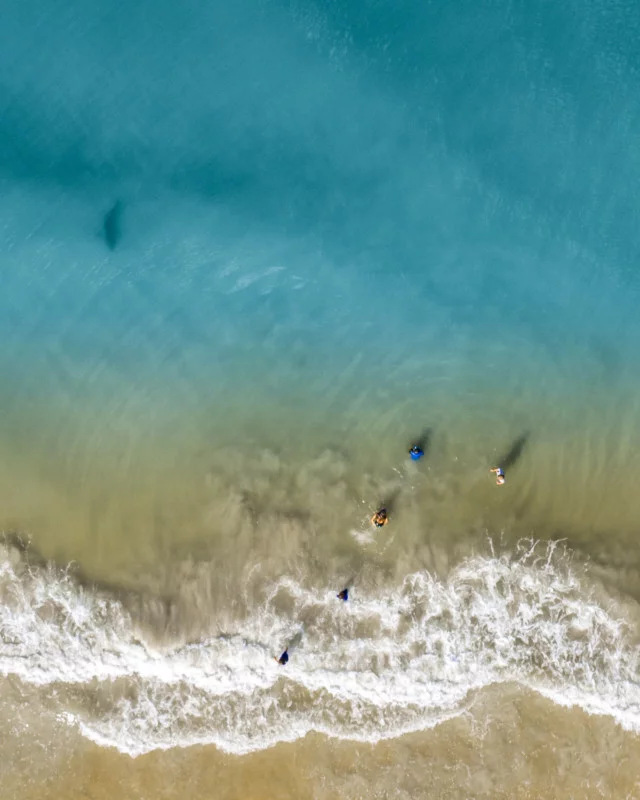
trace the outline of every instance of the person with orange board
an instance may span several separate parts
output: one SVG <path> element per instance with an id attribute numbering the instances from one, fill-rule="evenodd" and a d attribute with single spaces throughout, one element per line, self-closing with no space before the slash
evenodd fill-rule
<path id="1" fill-rule="evenodd" d="M 372 515 L 371 519 L 371 523 L 377 528 L 381 528 L 385 526 L 389 520 L 387 511 L 385 508 L 381 508 Z"/>

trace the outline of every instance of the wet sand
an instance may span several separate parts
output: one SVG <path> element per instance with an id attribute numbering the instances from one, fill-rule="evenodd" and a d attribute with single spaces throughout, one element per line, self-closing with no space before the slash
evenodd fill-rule
<path id="1" fill-rule="evenodd" d="M 563 709 L 534 694 L 509 685 L 481 692 L 465 716 L 446 722 L 431 730 L 368 746 L 311 735 L 294 744 L 284 744 L 243 757 L 226 756 L 210 746 L 157 752 L 135 759 L 94 746 L 64 728 L 51 733 L 56 737 L 49 742 L 23 732 L 0 745 L 2 796 L 10 800 L 186 800 L 214 797 L 218 800 L 306 800 L 389 798 L 403 800 L 475 798 L 479 799 L 558 800 L 608 798 L 640 798 L 640 738 L 626 733 L 607 718 L 590 716 L 578 710 Z"/>

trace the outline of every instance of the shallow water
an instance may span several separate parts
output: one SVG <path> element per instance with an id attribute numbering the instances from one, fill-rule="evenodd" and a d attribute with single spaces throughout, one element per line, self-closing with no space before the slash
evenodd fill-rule
<path id="1" fill-rule="evenodd" d="M 639 13 L 632 3 L 566 3 L 556 8 L 519 3 L 274 3 L 109 3 L 100 8 L 67 0 L 41 6 L 10 0 L 0 29 L 0 339 L 0 525 L 7 536 L 0 564 L 0 760 L 6 797 L 335 797 L 638 797 L 640 594 L 638 368 L 639 233 L 636 223 Z M 391 524 L 377 532 L 367 522 L 379 503 L 390 508 Z M 424 434 L 429 447 L 421 463 L 407 459 L 408 444 Z M 498 490 L 487 468 L 507 465 L 507 484 Z M 273 660 L 288 643 L 291 659 L 284 671 Z M 352 598 L 345 606 L 334 595 L 347 584 Z"/>
<path id="2" fill-rule="evenodd" d="M 216 797 L 288 798 L 365 797 L 383 798 L 478 797 L 519 798 L 557 797 L 568 798 L 637 797 L 637 740 L 628 739 L 607 720 L 557 709 L 553 704 L 506 687 L 499 696 L 479 696 L 472 715 L 441 724 L 438 728 L 373 746 L 336 741 L 313 735 L 295 744 L 282 745 L 243 757 L 230 757 L 206 747 L 155 753 L 133 760 L 96 747 L 68 734 L 45 757 L 46 768 L 32 773 L 17 788 L 14 779 L 4 783 L 7 796 L 60 798 L 93 797 L 202 797 L 214 790 Z M 12 754 L 18 764 L 30 760 L 31 749 L 14 742 Z"/>

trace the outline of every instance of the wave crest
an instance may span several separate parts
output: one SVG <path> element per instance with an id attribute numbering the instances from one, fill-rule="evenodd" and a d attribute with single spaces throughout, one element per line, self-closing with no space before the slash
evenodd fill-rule
<path id="1" fill-rule="evenodd" d="M 300 738 L 312 729 L 332 736 L 373 741 L 428 727 L 465 711 L 473 692 L 494 683 L 517 682 L 563 704 L 579 705 L 588 712 L 611 715 L 627 729 L 640 731 L 637 625 L 622 604 L 597 592 L 555 545 L 530 545 L 509 556 L 473 557 L 463 562 L 442 582 L 426 572 L 412 573 L 400 586 L 381 595 L 356 586 L 350 603 L 340 603 L 333 592 L 320 592 L 285 577 L 269 588 L 262 604 L 236 623 L 216 624 L 211 636 L 195 643 L 153 644 L 121 600 L 105 591 L 80 585 L 69 572 L 43 565 L 30 568 L 15 549 L 5 548 L 0 557 L 0 672 L 49 691 L 61 716 L 78 725 L 84 736 L 134 756 L 156 749 L 210 743 L 237 754 Z M 272 657 L 288 642 L 292 659 L 286 668 L 279 667 Z"/>

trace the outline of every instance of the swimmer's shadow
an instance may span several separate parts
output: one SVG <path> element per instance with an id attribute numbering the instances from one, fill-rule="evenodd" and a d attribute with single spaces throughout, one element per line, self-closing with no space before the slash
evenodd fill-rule
<path id="1" fill-rule="evenodd" d="M 421 449 L 425 457 L 427 456 L 431 447 L 433 434 L 433 429 L 430 427 L 424 429 L 418 438 L 411 442 L 411 446 L 416 446 Z"/>
<path id="2" fill-rule="evenodd" d="M 512 443 L 509 449 L 496 463 L 500 467 L 506 472 L 515 465 L 521 458 L 524 451 L 530 435 L 529 432 L 525 432 Z"/>
<path id="3" fill-rule="evenodd" d="M 380 509 L 386 509 L 387 513 L 389 516 L 393 514 L 397 508 L 397 504 L 400 494 L 400 489 L 394 489 L 385 495 L 381 500 L 378 507 Z"/>

